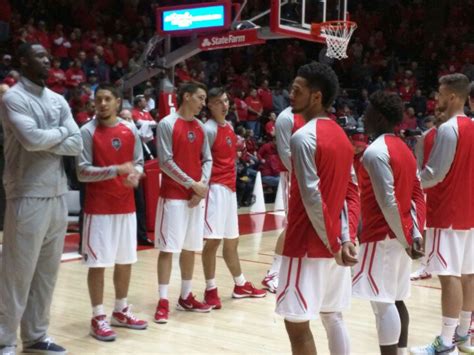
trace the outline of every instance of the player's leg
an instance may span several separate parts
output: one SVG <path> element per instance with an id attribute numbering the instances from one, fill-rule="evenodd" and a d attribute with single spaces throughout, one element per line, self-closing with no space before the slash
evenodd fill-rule
<path id="1" fill-rule="evenodd" d="M 310 321 L 297 322 L 294 320 L 289 320 L 285 319 L 285 326 L 290 340 L 292 352 L 293 355 L 313 355 L 317 353 L 316 348 L 315 342 L 310 327 Z"/>
<path id="2" fill-rule="evenodd" d="M 66 233 L 67 225 L 67 208 L 65 197 L 56 197 L 40 201 L 40 199 L 35 199 L 39 205 L 35 209 L 39 207 L 42 211 L 42 221 L 35 221 L 38 223 L 45 223 L 49 226 L 37 261 L 35 273 L 31 283 L 28 301 L 21 323 L 21 335 L 26 352 L 38 350 L 48 347 L 58 353 L 62 353 L 66 350 L 53 343 L 47 335 L 49 323 L 50 308 L 64 245 L 64 237 Z"/>
<path id="3" fill-rule="evenodd" d="M 221 301 L 218 295 L 218 291 L 215 277 L 216 261 L 217 251 L 221 241 L 220 239 L 207 239 L 204 245 L 202 256 L 202 260 L 205 279 L 206 283 L 206 287 L 204 295 L 204 302 L 209 305 L 214 309 L 220 309 L 222 306 Z"/>
<path id="4" fill-rule="evenodd" d="M 340 355 L 350 354 L 350 337 L 341 312 L 330 312 L 324 313 L 320 313 L 322 322 L 326 332 L 328 341 L 329 349 L 331 354 Z"/>
<path id="5" fill-rule="evenodd" d="M 400 336 L 398 342 L 398 348 L 399 354 L 406 354 L 407 352 L 408 339 L 409 321 L 409 313 L 404 301 L 396 301 L 395 304 L 400 318 L 401 326 Z"/>
<path id="6" fill-rule="evenodd" d="M 270 292 L 275 293 L 278 287 L 279 279 L 279 272 L 281 265 L 282 255 L 286 230 L 283 230 L 278 237 L 277 242 L 275 248 L 275 253 L 273 259 L 272 264 L 265 277 L 262 281 L 262 285 Z"/>
<path id="7" fill-rule="evenodd" d="M 398 350 L 398 346 L 401 330 L 401 323 L 399 314 L 396 306 L 392 303 L 387 303 L 371 301 L 371 305 L 376 319 L 376 325 L 380 350 L 382 355 L 397 355 Z"/>
<path id="8" fill-rule="evenodd" d="M 159 300 L 155 311 L 154 320 L 157 323 L 167 323 L 169 314 L 169 301 L 168 292 L 172 269 L 173 253 L 177 253 L 181 252 L 182 247 L 186 231 L 185 227 L 189 218 L 187 211 L 187 201 L 159 198 L 157 208 L 157 212 L 155 226 L 155 247 L 160 250 L 157 261 L 158 291 Z"/>
<path id="9" fill-rule="evenodd" d="M 182 280 L 180 297 L 177 306 L 178 310 L 198 312 L 202 313 L 209 312 L 213 307 L 209 305 L 196 300 L 192 292 L 192 281 L 194 269 L 195 251 L 202 251 L 203 247 L 204 221 L 204 214 L 205 210 L 204 201 L 202 201 L 197 206 L 192 208 L 186 207 L 187 209 L 188 219 L 185 228 L 185 237 L 183 243 L 180 257 L 181 279 Z"/>
<path id="10" fill-rule="evenodd" d="M 441 286 L 441 295 L 442 317 L 443 317 L 442 324 L 441 336 L 444 345 L 451 346 L 456 326 L 457 326 L 458 320 L 462 306 L 463 300 L 463 296 L 461 278 L 455 276 L 439 275 Z"/>
<path id="11" fill-rule="evenodd" d="M 111 216 L 113 220 L 112 224 L 113 228 L 112 233 L 118 240 L 113 278 L 115 291 L 115 304 L 111 319 L 111 325 L 135 329 L 146 329 L 148 324 L 146 321 L 138 319 L 132 312 L 127 300 L 131 276 L 132 266 L 137 260 L 137 251 L 136 253 L 137 241 L 136 237 L 137 229 L 137 217 L 134 213 Z"/>
<path id="12" fill-rule="evenodd" d="M 461 280 L 463 292 L 463 300 L 462 309 L 460 313 L 459 322 L 459 326 L 456 328 L 454 341 L 458 346 L 459 350 L 466 353 L 474 353 L 474 347 L 471 343 L 472 334 L 470 334 L 470 330 L 472 322 L 473 317 L 474 305 L 474 274 L 461 275 Z"/>

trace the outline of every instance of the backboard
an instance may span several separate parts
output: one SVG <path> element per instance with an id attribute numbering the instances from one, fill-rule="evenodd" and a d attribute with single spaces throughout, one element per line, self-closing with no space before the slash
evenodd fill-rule
<path id="1" fill-rule="evenodd" d="M 315 37 L 311 33 L 311 24 L 337 20 L 347 20 L 347 4 L 348 0 L 272 0 L 271 5 L 271 31 L 277 33 L 287 35 L 291 37 L 297 38 L 309 41 L 315 41 L 321 43 L 327 43 L 323 37 Z"/>

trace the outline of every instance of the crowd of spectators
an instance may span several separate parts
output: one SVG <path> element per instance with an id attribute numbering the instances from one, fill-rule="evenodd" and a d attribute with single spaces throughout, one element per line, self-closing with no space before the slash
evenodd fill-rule
<path id="1" fill-rule="evenodd" d="M 352 0 L 349 4 L 352 18 L 359 25 L 348 48 L 349 58 L 333 63 L 343 88 L 328 115 L 353 132 L 363 133 L 362 116 L 371 93 L 377 90 L 385 90 L 399 94 L 406 105 L 405 117 L 400 128 L 401 133 L 425 129 L 434 114 L 437 79 L 446 73 L 462 72 L 474 81 L 474 44 L 468 9 L 474 8 L 474 0 L 454 0 L 443 3 L 445 7 L 437 12 L 443 19 L 438 30 L 426 27 L 431 2 L 424 0 L 363 1 Z M 129 0 L 24 0 L 20 1 L 0 0 L 0 81 L 12 86 L 19 77 L 15 69 L 14 49 L 21 43 L 31 41 L 39 42 L 50 51 L 53 59 L 47 86 L 67 98 L 78 124 L 82 125 L 94 116 L 93 97 L 94 89 L 101 81 L 119 83 L 123 76 L 140 68 L 140 57 L 148 41 L 154 34 L 154 9 L 158 6 L 174 5 L 175 1 Z M 281 164 L 278 160 L 274 140 L 274 122 L 278 114 L 289 105 L 289 85 L 299 66 L 318 56 L 320 46 L 309 42 L 289 39 L 269 42 L 265 45 L 238 48 L 201 53 L 179 64 L 175 71 L 175 84 L 189 80 L 202 81 L 210 87 L 225 86 L 232 100 L 229 118 L 239 136 L 238 188 L 240 205 L 252 204 L 251 188 L 257 171 L 261 172 L 264 185 L 271 190 L 277 185 Z M 132 111 L 134 120 L 158 120 L 156 97 L 158 78 L 152 78 L 133 90 L 144 95 L 132 98 L 129 92 L 125 93 L 124 108 Z M 251 16 L 269 8 L 269 1 L 251 1 L 246 7 L 242 18 Z M 178 44 L 190 40 L 183 38 Z"/>

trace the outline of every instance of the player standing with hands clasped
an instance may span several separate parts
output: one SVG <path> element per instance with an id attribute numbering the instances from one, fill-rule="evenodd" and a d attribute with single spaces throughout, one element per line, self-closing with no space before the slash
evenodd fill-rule
<path id="1" fill-rule="evenodd" d="M 290 340 L 293 354 L 316 354 L 316 347 L 310 328 L 310 321 L 320 315 L 327 334 L 330 352 L 335 355 L 350 354 L 350 340 L 341 312 L 350 306 L 351 296 L 351 279 L 349 266 L 354 265 L 357 261 L 354 244 L 359 216 L 359 203 L 358 192 L 355 180 L 351 178 L 353 171 L 353 148 L 343 129 L 327 117 L 326 110 L 333 102 L 339 87 L 337 76 L 329 66 L 318 63 L 313 63 L 300 67 L 292 85 L 290 97 L 293 113 L 301 114 L 307 123 L 291 137 L 290 144 L 293 167 L 291 174 L 291 188 L 289 206 L 287 231 L 284 243 L 283 256 L 278 287 L 276 312 L 285 318 L 285 324 Z"/>
<path id="2" fill-rule="evenodd" d="M 143 153 L 139 136 L 134 124 L 117 117 L 121 99 L 116 88 L 108 84 L 100 84 L 95 92 L 96 118 L 85 125 L 81 129 L 85 149 L 77 159 L 77 168 L 79 180 L 86 183 L 86 192 L 84 208 L 83 249 L 84 263 L 89 267 L 88 284 L 93 311 L 90 333 L 94 338 L 103 341 L 115 341 L 116 333 L 110 328 L 103 305 L 104 279 L 105 268 L 114 266 L 115 306 L 111 321 L 111 325 L 135 329 L 146 329 L 147 322 L 136 318 L 131 312 L 131 307 L 127 302 L 127 298 L 131 275 L 131 265 L 137 261 L 136 242 L 136 223 L 134 195 L 133 188 L 137 187 L 143 171 Z"/>

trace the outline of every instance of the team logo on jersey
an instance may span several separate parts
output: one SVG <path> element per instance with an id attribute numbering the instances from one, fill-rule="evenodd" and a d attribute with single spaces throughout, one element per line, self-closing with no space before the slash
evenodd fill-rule
<path id="1" fill-rule="evenodd" d="M 192 143 L 194 142 L 196 137 L 194 132 L 193 131 L 189 131 L 187 134 L 187 136 L 188 140 Z"/>
<path id="2" fill-rule="evenodd" d="M 118 151 L 120 148 L 122 144 L 120 139 L 118 138 L 113 138 L 112 141 L 112 145 L 114 149 Z"/>
<path id="3" fill-rule="evenodd" d="M 230 137 L 228 136 L 226 136 L 226 142 L 228 146 L 232 146 L 232 141 Z"/>

